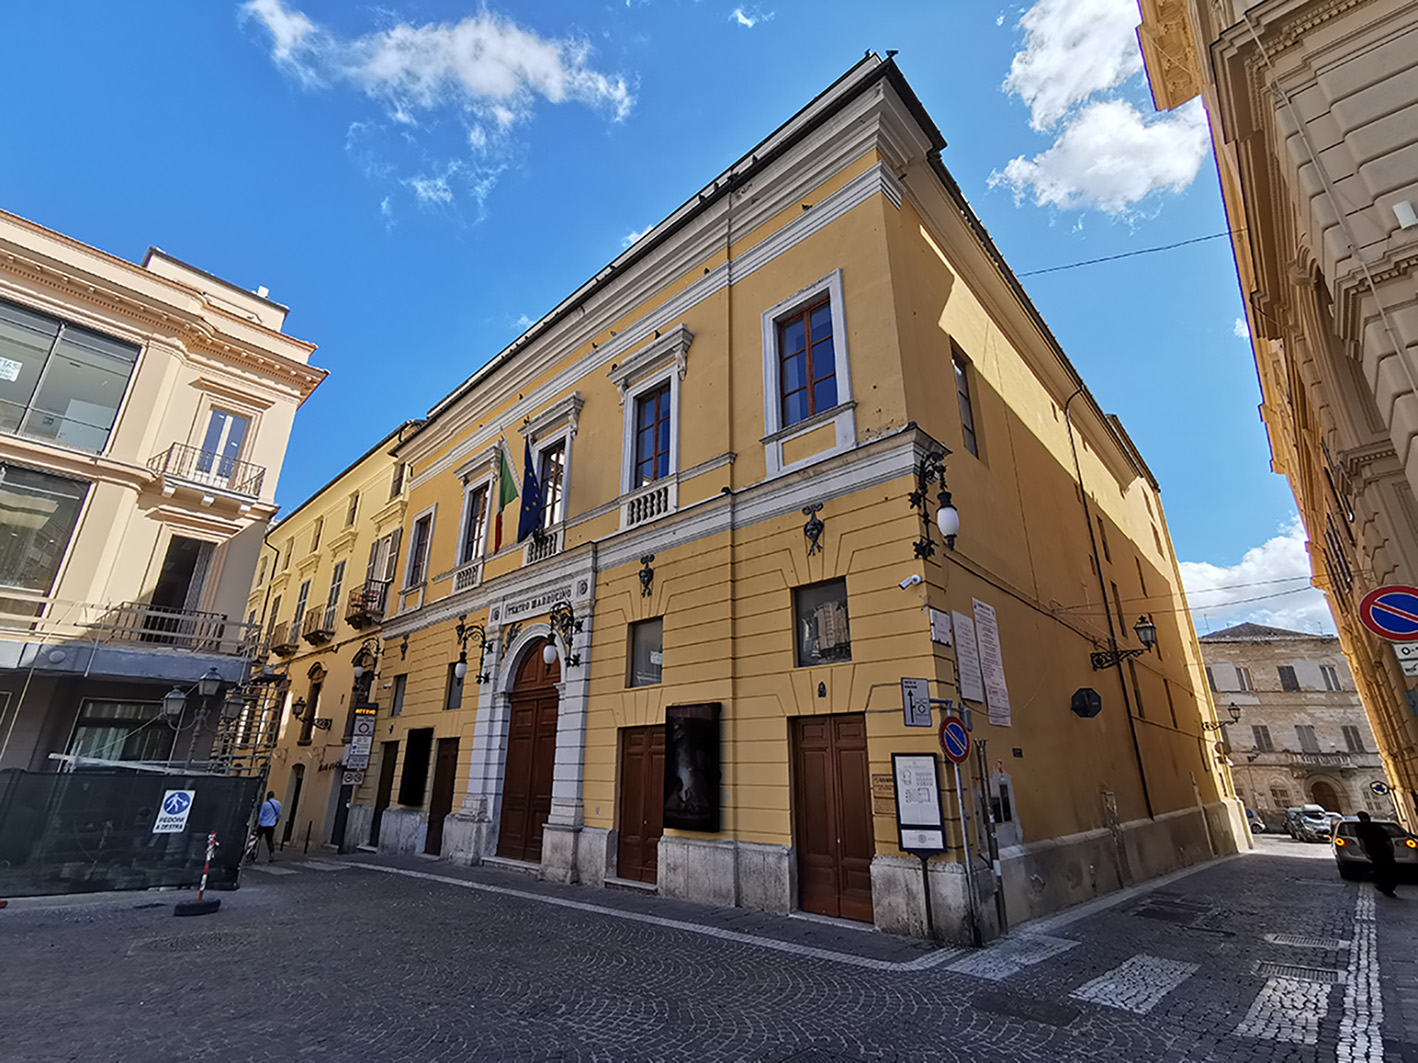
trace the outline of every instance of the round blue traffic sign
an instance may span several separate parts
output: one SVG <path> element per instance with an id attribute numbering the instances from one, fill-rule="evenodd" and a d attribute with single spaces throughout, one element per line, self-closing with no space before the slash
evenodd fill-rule
<path id="1" fill-rule="evenodd" d="M 162 806 L 163 812 L 168 815 L 177 816 L 185 812 L 191 803 L 191 797 L 184 791 L 173 791 L 165 799 Z"/>
<path id="2" fill-rule="evenodd" d="M 940 744 L 947 758 L 953 763 L 960 764 L 966 760 L 970 751 L 970 737 L 964 722 L 956 716 L 946 716 L 940 727 Z"/>
<path id="3" fill-rule="evenodd" d="M 1400 642 L 1418 641 L 1418 588 L 1404 585 L 1390 585 L 1378 588 L 1365 596 L 1359 605 L 1359 617 L 1363 625 L 1372 632 L 1389 641 Z"/>

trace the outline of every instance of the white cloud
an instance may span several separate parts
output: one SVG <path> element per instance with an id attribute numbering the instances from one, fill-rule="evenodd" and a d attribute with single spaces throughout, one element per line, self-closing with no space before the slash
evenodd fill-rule
<path id="1" fill-rule="evenodd" d="M 531 326 L 535 321 L 525 314 L 520 314 L 515 323 L 516 327 L 524 331 Z"/>
<path id="2" fill-rule="evenodd" d="M 1247 320 L 1243 317 L 1236 317 L 1233 327 L 1233 334 L 1238 338 L 1245 339 L 1249 339 L 1250 335 Z"/>
<path id="3" fill-rule="evenodd" d="M 598 109 L 616 122 L 626 118 L 635 100 L 626 77 L 606 73 L 592 66 L 592 47 L 583 37 L 547 38 L 485 8 L 459 21 L 416 25 L 401 21 L 364 35 L 345 35 L 317 23 L 282 0 L 249 0 L 240 7 L 241 17 L 263 26 L 271 37 L 271 57 L 278 67 L 310 88 L 342 86 L 359 91 L 382 108 L 388 120 L 426 139 L 411 145 L 421 170 L 428 170 L 431 140 L 441 122 L 453 123 L 459 132 L 443 163 L 444 177 L 429 179 L 422 173 L 400 180 L 423 201 L 449 202 L 463 190 L 483 198 L 515 148 L 508 138 L 513 127 L 531 118 L 539 101 L 555 104 L 574 102 Z M 470 152 L 490 163 L 453 170 L 451 165 Z M 455 186 L 447 177 L 459 171 L 464 179 Z"/>
<path id="4" fill-rule="evenodd" d="M 1021 50 L 1014 56 L 1003 90 L 1018 95 L 1030 110 L 1030 127 L 1055 136 L 1052 146 L 1037 155 L 1016 157 L 990 176 L 990 185 L 1011 187 L 1017 203 L 1029 194 L 1037 205 L 1069 209 L 1095 208 L 1122 215 L 1156 191 L 1182 192 L 1193 181 L 1210 147 L 1205 111 L 1197 99 L 1172 112 L 1146 117 L 1117 93 L 1144 69 L 1135 31 L 1139 18 L 1136 0 L 1038 0 L 1018 22 L 1025 34 Z"/>
<path id="5" fill-rule="evenodd" d="M 389 221 L 393 221 L 393 210 L 389 196 L 385 196 L 381 202 L 380 207 L 381 215 Z"/>
<path id="6" fill-rule="evenodd" d="M 653 223 L 638 231 L 632 231 L 626 234 L 622 239 L 622 248 L 628 248 L 640 239 L 653 228 Z"/>
<path id="7" fill-rule="evenodd" d="M 774 16 L 774 12 L 763 13 L 755 9 L 747 13 L 742 7 L 736 7 L 728 19 L 746 28 L 752 28 L 760 22 L 771 20 Z"/>
<path id="8" fill-rule="evenodd" d="M 1050 149 L 1029 159 L 1021 155 L 990 176 L 990 186 L 1007 185 L 1013 189 L 1017 201 L 1031 191 L 1036 204 L 1065 208 L 1095 207 L 1112 214 L 1122 213 L 1158 189 L 1180 192 L 1193 181 L 1209 148 L 1207 121 L 1199 100 L 1193 100 L 1176 111 L 1147 121 L 1131 104 L 1117 99 L 1091 103 L 1076 112 Z"/>
<path id="9" fill-rule="evenodd" d="M 1334 626 L 1324 593 L 1307 585 L 1311 571 L 1304 527 L 1297 516 L 1279 529 L 1280 534 L 1247 551 L 1236 565 L 1220 566 L 1204 562 L 1178 562 L 1196 626 L 1200 635 L 1244 621 L 1309 632 L 1333 634 Z"/>
<path id="10" fill-rule="evenodd" d="M 1112 89 L 1143 69 L 1135 32 L 1140 16 L 1135 0 L 1040 0 L 1022 16 L 1019 24 L 1026 32 L 1023 50 L 1015 55 L 1003 88 L 1020 96 L 1031 109 L 1031 125 L 1039 131 L 1049 129 L 1066 115 L 1070 108 L 1098 92 Z"/>

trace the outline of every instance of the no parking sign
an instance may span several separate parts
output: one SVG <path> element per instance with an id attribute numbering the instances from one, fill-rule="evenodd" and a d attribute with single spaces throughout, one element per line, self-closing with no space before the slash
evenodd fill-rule
<path id="1" fill-rule="evenodd" d="M 1378 588 L 1365 596 L 1359 605 L 1359 619 L 1368 630 L 1385 639 L 1394 642 L 1418 642 L 1418 588 L 1404 585 L 1390 585 Z"/>

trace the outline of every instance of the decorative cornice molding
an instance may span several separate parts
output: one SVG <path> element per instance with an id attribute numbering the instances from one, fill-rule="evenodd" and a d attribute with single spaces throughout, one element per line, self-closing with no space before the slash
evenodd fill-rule
<path id="1" fill-rule="evenodd" d="M 521 434 L 529 442 L 534 442 L 554 429 L 569 425 L 571 439 L 574 439 L 577 433 L 580 412 L 586 403 L 578 390 L 556 403 L 520 427 Z"/>
<path id="2" fill-rule="evenodd" d="M 613 364 L 607 375 L 618 390 L 620 403 L 623 407 L 628 388 L 646 375 L 655 372 L 673 360 L 680 380 L 684 381 L 687 370 L 687 354 L 695 335 L 682 323 L 662 335 L 657 331 L 654 341 L 617 364 Z"/>

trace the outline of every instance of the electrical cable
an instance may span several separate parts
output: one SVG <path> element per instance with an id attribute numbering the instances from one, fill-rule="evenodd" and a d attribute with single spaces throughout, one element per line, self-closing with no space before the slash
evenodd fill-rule
<path id="1" fill-rule="evenodd" d="M 1061 265 L 1016 273 L 1016 277 L 1020 278 L 1068 270 L 1091 265 L 1104 263 L 1146 254 L 1161 252 L 1212 240 L 1246 231 L 1243 227 L 1189 239 L 1165 245 L 1126 252 L 1108 256 Z"/>

